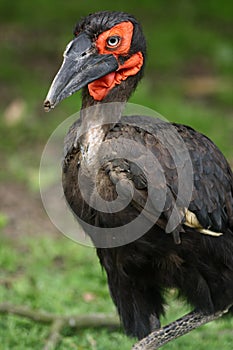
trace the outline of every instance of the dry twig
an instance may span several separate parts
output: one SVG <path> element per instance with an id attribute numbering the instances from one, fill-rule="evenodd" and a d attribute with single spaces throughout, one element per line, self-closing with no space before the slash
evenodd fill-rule
<path id="1" fill-rule="evenodd" d="M 25 306 L 19 305 L 18 306 L 8 303 L 2 303 L 0 306 L 0 314 L 13 314 L 18 316 L 25 317 L 31 320 L 45 324 L 51 324 L 50 333 L 43 350 L 55 350 L 60 341 L 62 336 L 61 334 L 63 329 L 68 327 L 74 329 L 78 329 L 92 327 L 94 328 L 105 327 L 113 329 L 119 328 L 120 325 L 118 317 L 114 315 L 108 315 L 100 313 L 85 315 L 59 315 L 43 311 L 31 309 Z"/>

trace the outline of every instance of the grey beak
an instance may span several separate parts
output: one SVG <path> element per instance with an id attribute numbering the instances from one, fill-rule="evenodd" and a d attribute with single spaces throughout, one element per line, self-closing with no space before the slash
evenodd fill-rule
<path id="1" fill-rule="evenodd" d="M 111 54 L 98 54 L 94 45 L 86 33 L 81 33 L 72 41 L 68 44 L 64 54 L 64 58 L 63 63 L 53 81 L 44 103 L 44 107 L 45 111 L 49 111 L 56 106 L 59 102 L 82 88 L 92 82 L 118 69 L 118 63 L 115 57 Z"/>

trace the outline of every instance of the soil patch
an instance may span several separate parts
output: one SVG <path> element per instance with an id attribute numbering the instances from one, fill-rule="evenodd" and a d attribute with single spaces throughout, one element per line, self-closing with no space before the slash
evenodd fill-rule
<path id="1" fill-rule="evenodd" d="M 3 230 L 3 233 L 9 236 L 16 237 L 27 235 L 35 235 L 39 234 L 54 235 L 59 235 L 59 232 L 54 226 L 51 222 L 44 209 L 39 194 L 34 194 L 30 192 L 26 187 L 21 184 L 17 183 L 1 183 L 0 186 L 0 212 L 8 217 L 8 222 L 6 226 Z"/>

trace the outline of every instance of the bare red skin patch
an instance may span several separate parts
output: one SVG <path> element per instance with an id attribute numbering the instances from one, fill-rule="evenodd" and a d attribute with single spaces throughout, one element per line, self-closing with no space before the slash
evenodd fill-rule
<path id="1" fill-rule="evenodd" d="M 127 79 L 130 76 L 137 74 L 140 70 L 142 66 L 143 62 L 143 56 L 141 52 L 138 52 L 130 57 L 124 64 L 119 66 L 118 70 L 115 72 L 110 73 L 103 77 L 89 84 L 88 87 L 90 95 L 97 101 L 101 101 L 115 85 L 119 85 L 122 81 Z"/>
<path id="2" fill-rule="evenodd" d="M 137 74 L 140 70 L 143 64 L 143 56 L 141 52 L 138 52 L 133 55 L 122 65 L 119 64 L 118 70 L 107 75 L 93 82 L 88 85 L 88 89 L 90 94 L 95 100 L 100 101 L 104 98 L 113 87 L 121 83 L 121 81 L 126 80 L 130 76 Z M 96 46 L 100 54 L 113 54 L 117 60 L 120 55 L 122 56 L 127 55 L 130 49 L 132 39 L 133 31 L 133 24 L 130 22 L 122 22 L 109 30 L 101 33 L 96 41 Z M 116 36 L 120 38 L 119 43 L 114 47 L 110 47 L 107 42 L 107 39 L 112 36 Z"/>
<path id="3" fill-rule="evenodd" d="M 111 53 L 115 55 L 115 56 L 122 55 L 127 55 L 130 49 L 132 39 L 133 31 L 133 24 L 130 22 L 123 22 L 104 32 L 99 35 L 96 41 L 96 46 L 100 54 L 107 54 Z M 117 36 L 121 38 L 121 39 L 119 43 L 114 49 L 108 46 L 107 43 L 107 39 L 113 36 Z"/>

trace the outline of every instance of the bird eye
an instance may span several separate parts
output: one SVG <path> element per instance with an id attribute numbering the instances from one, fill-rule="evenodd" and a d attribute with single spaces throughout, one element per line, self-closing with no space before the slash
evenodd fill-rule
<path id="1" fill-rule="evenodd" d="M 107 41 L 107 45 L 112 48 L 116 47 L 119 43 L 121 39 L 119 36 L 112 36 L 108 38 Z"/>

